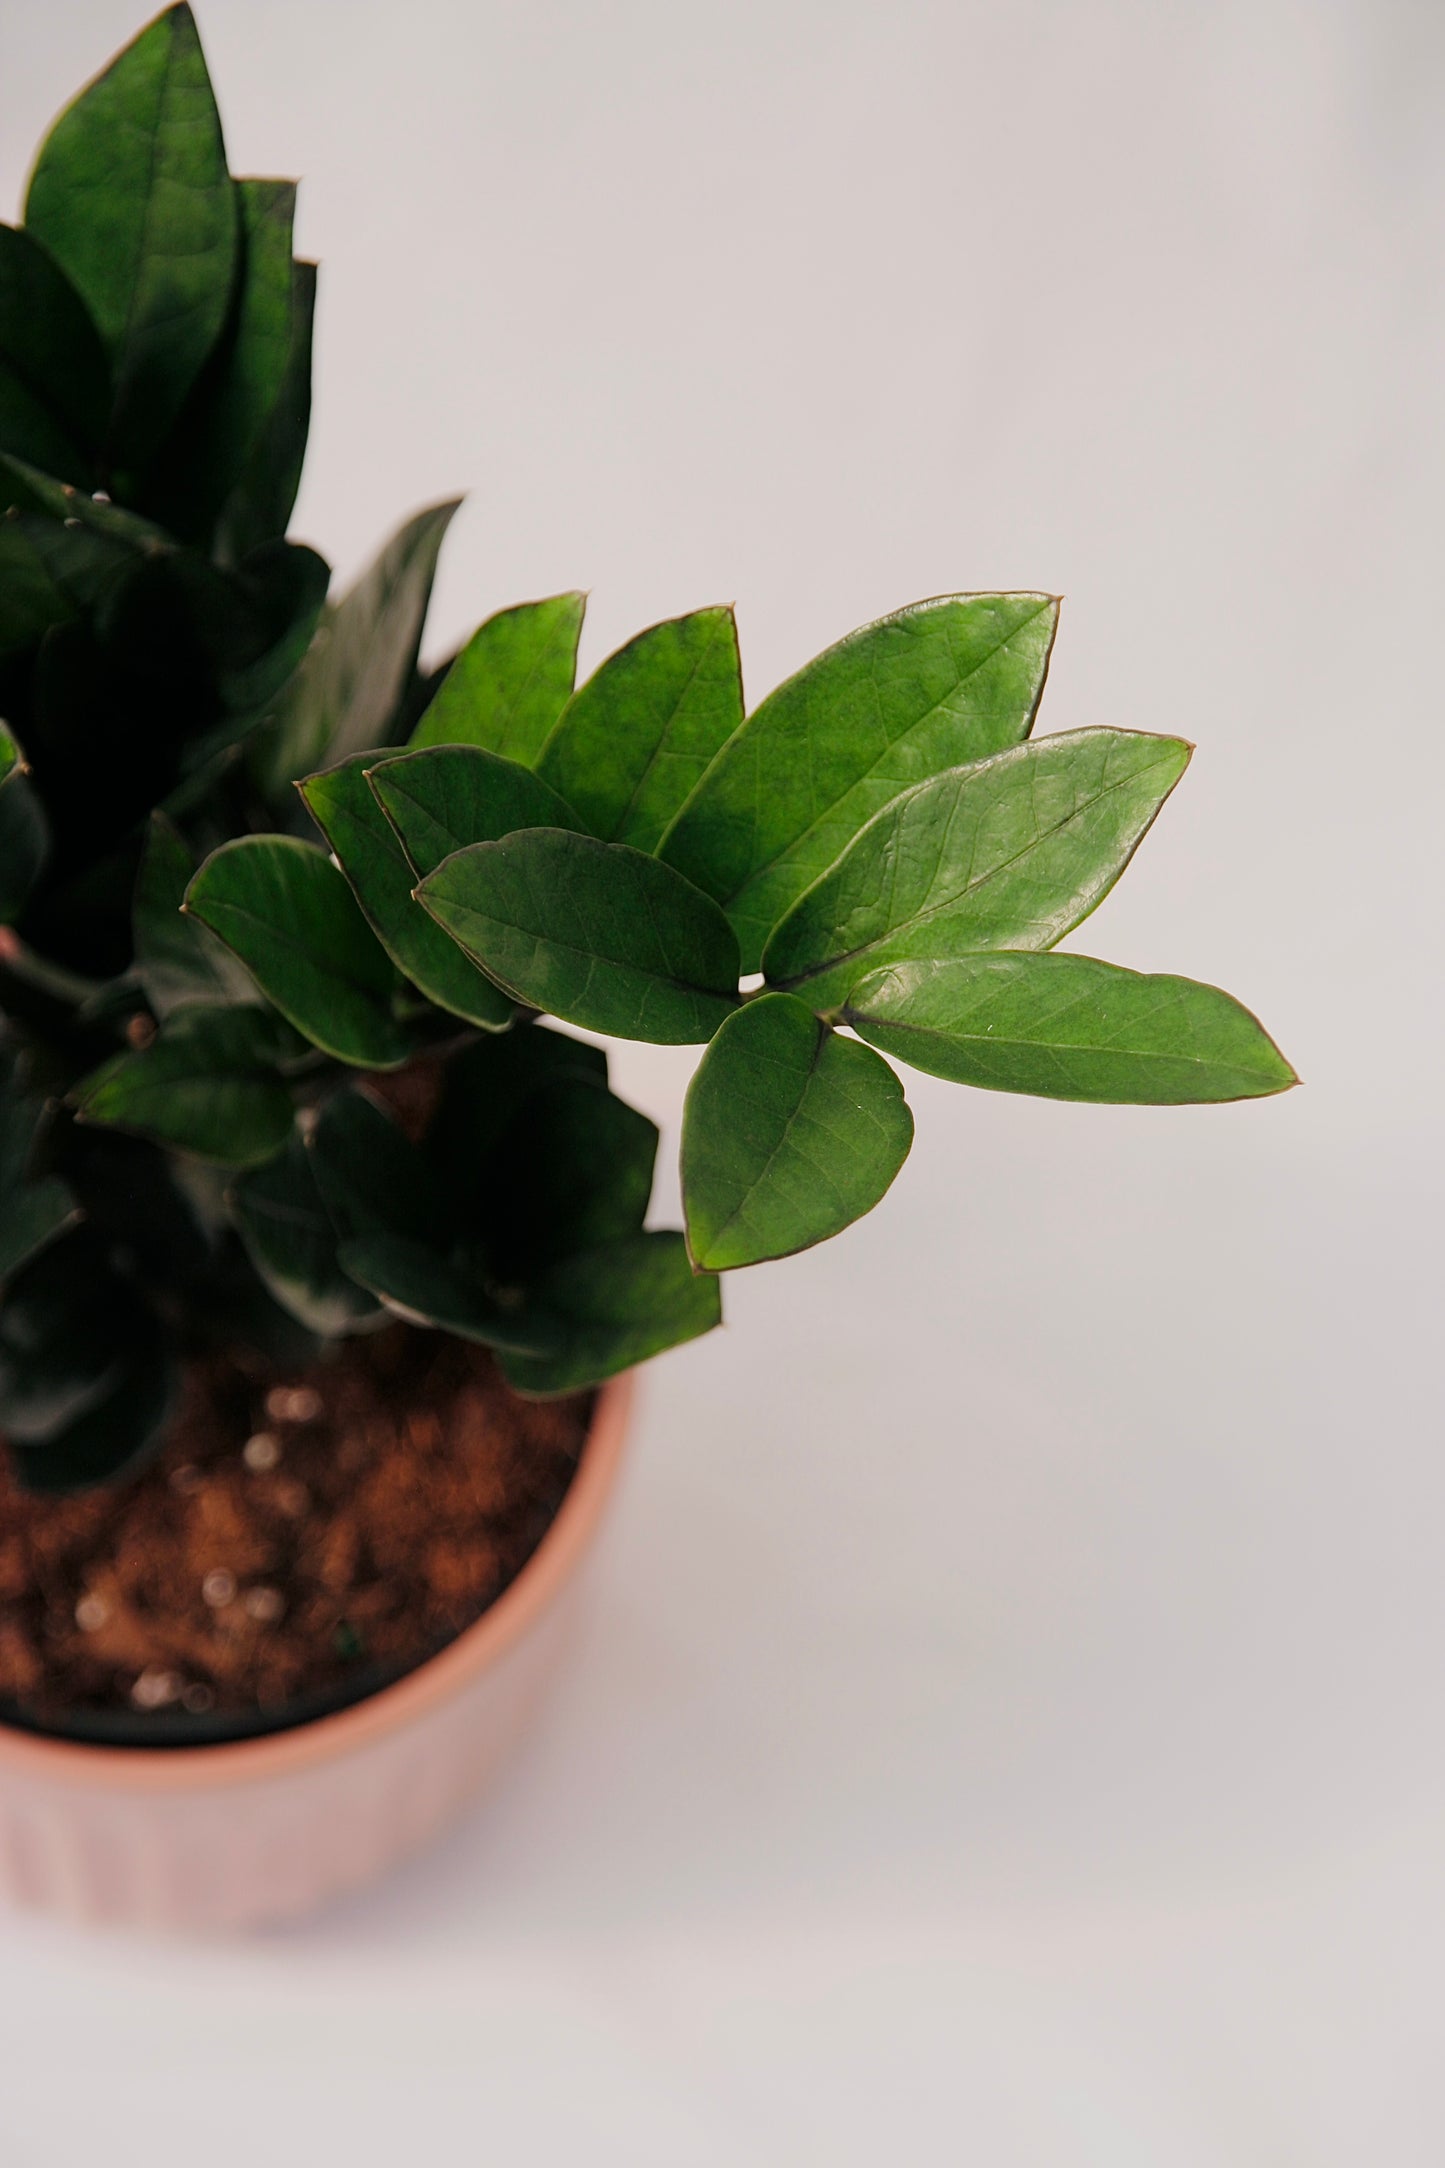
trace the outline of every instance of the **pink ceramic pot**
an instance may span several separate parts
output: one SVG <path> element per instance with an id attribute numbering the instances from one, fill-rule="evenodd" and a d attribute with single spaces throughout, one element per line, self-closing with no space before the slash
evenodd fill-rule
<path id="1" fill-rule="evenodd" d="M 442 1653 L 395 1685 L 334 1715 L 274 1736 L 194 1749 L 121 1749 L 49 1740 L 0 1726 L 0 1894 L 92 1921 L 196 1929 L 239 1927 L 303 1912 L 376 1876 L 436 1834 L 463 1807 L 533 1710 L 563 1640 L 584 1559 L 613 1486 L 632 1410 L 633 1380 L 625 1377 L 604 1387 L 577 1473 L 550 1530 L 523 1571 L 483 1616 Z"/>

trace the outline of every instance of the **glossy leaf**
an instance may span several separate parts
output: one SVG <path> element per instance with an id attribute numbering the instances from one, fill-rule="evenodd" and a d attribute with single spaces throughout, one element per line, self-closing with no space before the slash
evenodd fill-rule
<path id="1" fill-rule="evenodd" d="M 293 180 L 246 179 L 234 182 L 240 234 L 237 284 L 228 324 L 194 390 L 179 424 L 144 480 L 143 501 L 177 536 L 208 545 L 234 494 L 247 488 L 250 470 L 283 391 L 291 355 L 295 294 L 292 235 L 297 188 Z"/>
<path id="2" fill-rule="evenodd" d="M 17 739 L 5 723 L 0 720 L 0 790 L 9 782 L 22 776 L 26 771 L 24 756 Z"/>
<path id="3" fill-rule="evenodd" d="M 587 1029 L 662 1043 L 695 1043 L 708 1039 L 736 1004 L 737 944 L 719 908 L 670 868 L 626 846 L 604 843 L 556 829 L 531 829 L 458 852 L 420 884 L 417 893 L 433 916 L 518 1000 Z"/>
<path id="4" fill-rule="evenodd" d="M 0 1195 L 0 1280 L 7 1279 L 63 1233 L 76 1224 L 80 1211 L 68 1185 L 55 1175 Z"/>
<path id="5" fill-rule="evenodd" d="M 1178 739 L 1096 728 L 1048 737 L 916 786 L 875 817 L 835 866 L 805 895 L 769 941 L 763 964 L 770 983 L 798 991 L 820 1012 L 841 1006 L 858 981 L 888 962 L 941 959 L 986 949 L 1048 949 L 1089 914 L 1113 885 L 1187 764 L 1191 748 Z"/>
<path id="6" fill-rule="evenodd" d="M 60 479 L 88 488 L 93 483 L 95 458 L 105 434 L 109 402 L 109 370 L 105 352 L 85 307 L 46 249 L 31 234 L 0 224 L 0 450 L 17 455 Z"/>
<path id="7" fill-rule="evenodd" d="M 229 1009 L 201 1007 L 175 1011 L 156 1040 L 147 1048 L 119 1055 L 75 1088 L 76 1119 L 90 1123 L 115 1125 L 224 1166 L 249 1166 L 268 1158 L 285 1144 L 292 1125 L 292 1101 L 279 1070 L 298 1053 L 297 1043 L 278 1018 L 255 1006 Z"/>
<path id="8" fill-rule="evenodd" d="M 111 440 L 118 462 L 130 469 L 146 461 L 176 416 L 225 322 L 237 252 L 237 216 L 218 116 L 190 7 L 179 4 L 150 24 L 63 113 L 40 151 L 26 200 L 26 229 L 47 248 L 83 299 L 112 357 L 115 393 Z"/>
<path id="9" fill-rule="evenodd" d="M 346 1272 L 401 1316 L 517 1356 L 540 1358 L 559 1343 L 560 1329 L 550 1315 L 528 1313 L 503 1305 L 490 1290 L 480 1271 L 413 1240 L 395 1236 L 369 1235 L 343 1242 L 339 1255 Z"/>
<path id="10" fill-rule="evenodd" d="M 438 746 L 369 765 L 369 778 L 372 791 L 396 833 L 417 876 L 426 876 L 456 851 L 478 842 L 493 841 L 520 829 L 536 827 L 582 830 L 574 810 L 545 782 L 522 765 L 475 747 Z"/>
<path id="11" fill-rule="evenodd" d="M 357 1066 L 382 1069 L 399 1065 L 406 1058 L 409 1041 L 391 1011 L 393 968 L 367 924 L 343 874 L 322 852 L 294 838 L 251 836 L 226 843 L 204 863 L 186 891 L 185 909 L 209 927 L 242 961 L 260 989 L 296 1029 L 334 1058 Z"/>
<path id="12" fill-rule="evenodd" d="M 278 1154 L 239 1179 L 230 1195 L 232 1215 L 252 1262 L 274 1299 L 311 1331 L 327 1338 L 377 1322 L 384 1314 L 379 1304 L 346 1275 L 339 1264 L 337 1232 L 317 1184 L 310 1154 L 300 1134 L 294 1132 Z"/>
<path id="13" fill-rule="evenodd" d="M 721 1323 L 720 1287 L 714 1275 L 693 1273 L 681 1233 L 663 1231 L 643 1233 L 568 1258 L 543 1277 L 534 1292 L 537 1310 L 555 1320 L 562 1339 L 556 1353 L 531 1356 L 500 1350 L 501 1366 L 514 1388 L 537 1397 L 582 1390 L 703 1334 Z"/>
<path id="14" fill-rule="evenodd" d="M 490 1036 L 458 1051 L 446 1065 L 440 1101 L 427 1131 L 424 1150 L 453 1202 L 454 1223 L 463 1230 L 479 1228 L 488 1212 L 499 1143 L 535 1095 L 554 1085 L 579 1082 L 606 1089 L 608 1066 L 605 1050 L 535 1022 L 520 1022 L 504 1035 Z"/>
<path id="15" fill-rule="evenodd" d="M 574 688 L 577 647 L 587 598 L 582 593 L 571 592 L 502 610 L 484 623 L 454 660 L 435 698 L 426 709 L 410 741 L 413 749 L 442 745 L 475 745 L 529 767 L 534 764 Z"/>
<path id="16" fill-rule="evenodd" d="M 485 1240 L 501 1278 L 527 1283 L 544 1267 L 570 1254 L 642 1231 L 651 1194 L 658 1137 L 654 1123 L 595 1082 L 573 1079 L 555 1082 L 531 1095 L 501 1136 L 493 1153 L 485 1195 Z"/>
<path id="17" fill-rule="evenodd" d="M 315 263 L 294 260 L 290 267 L 290 322 L 286 361 L 277 397 L 246 463 L 244 474 L 225 504 L 217 531 L 217 551 L 224 561 L 238 562 L 259 545 L 285 534 L 296 499 L 308 440 L 312 392 L 312 349 L 318 275 Z"/>
<path id="18" fill-rule="evenodd" d="M 257 756 L 266 787 L 279 790 L 319 766 L 336 764 L 359 751 L 392 743 L 396 713 L 414 669 L 441 542 L 458 505 L 455 500 L 426 509 L 405 524 L 324 620 L 303 663 L 286 690 L 275 722 Z"/>
<path id="19" fill-rule="evenodd" d="M 137 560 L 135 550 L 119 537 L 79 523 L 69 526 L 44 514 L 15 508 L 0 517 L 0 660 L 31 647 L 49 630 L 67 623 L 81 612 L 96 610 L 133 570 Z M 14 506 L 16 492 L 0 483 L 0 504 Z"/>
<path id="20" fill-rule="evenodd" d="M 1072 954 L 996 954 L 891 966 L 866 978 L 852 993 L 843 1018 L 863 1039 L 913 1066 L 956 1082 L 1059 1099 L 1138 1104 L 1178 1104 L 1235 1100 L 1283 1091 L 1298 1079 L 1251 1012 L 1219 989 L 1180 977 L 1141 974 Z"/>
<path id="21" fill-rule="evenodd" d="M 791 995 L 765 995 L 730 1016 L 709 1046 L 687 1092 L 683 1125 L 681 1170 L 689 1252 L 698 1267 L 718 1272 L 788 1255 L 831 1237 L 873 1208 L 888 1189 L 910 1150 L 914 1126 L 897 1076 L 875 1053 L 833 1032 Z"/>
<path id="22" fill-rule="evenodd" d="M 341 1241 L 381 1232 L 435 1244 L 446 1241 L 447 1217 L 442 1187 L 422 1153 L 409 1140 L 392 1117 L 365 1090 L 349 1087 L 335 1093 L 322 1109 L 307 1142 L 315 1177 Z"/>
<path id="23" fill-rule="evenodd" d="M 538 760 L 538 770 L 576 810 L 594 835 L 651 852 L 711 761 L 743 721 L 742 688 L 735 622 L 730 608 L 709 608 L 653 626 L 612 655 L 570 699 Z"/>
<path id="24" fill-rule="evenodd" d="M 10 924 L 19 917 L 46 862 L 50 840 L 49 826 L 41 802 L 26 776 L 13 770 L 0 794 L 0 924 Z"/>
<path id="25" fill-rule="evenodd" d="M 46 1250 L 8 1284 L 0 1310 L 0 1433 L 11 1447 L 34 1443 L 67 1426 L 104 1397 L 119 1375 L 127 1331 L 140 1320 L 141 1305 L 134 1289 L 114 1277 L 97 1242 L 82 1228 L 66 1245 Z"/>
<path id="26" fill-rule="evenodd" d="M 260 544 L 241 561 L 230 577 L 230 585 L 244 601 L 254 624 L 253 650 L 239 668 L 231 667 L 218 686 L 226 707 L 246 714 L 248 726 L 255 721 L 254 713 L 277 694 L 307 653 L 324 609 L 331 572 L 324 559 L 308 547 L 279 540 Z"/>
<path id="27" fill-rule="evenodd" d="M 114 1482 L 139 1466 L 161 1441 L 171 1414 L 179 1379 L 155 1319 L 140 1312 L 133 1333 L 100 1397 L 66 1424 L 52 1430 L 41 1442 L 10 1446 L 19 1486 L 34 1495 L 69 1495 Z"/>
<path id="28" fill-rule="evenodd" d="M 417 876 L 397 834 L 368 782 L 367 771 L 375 755 L 362 753 L 337 767 L 307 778 L 300 786 L 304 801 L 339 862 L 372 929 L 393 961 L 428 998 L 450 1012 L 490 1030 L 504 1029 L 514 1013 L 514 1003 L 469 958 L 412 897 Z"/>
<path id="29" fill-rule="evenodd" d="M 156 1017 L 163 1019 L 179 1008 L 204 1004 L 231 1007 L 256 1000 L 254 981 L 235 956 L 195 917 L 182 912 L 183 898 L 196 869 L 192 855 L 174 825 L 160 811 L 151 815 L 138 873 L 132 920 L 135 974 Z"/>
<path id="30" fill-rule="evenodd" d="M 1042 594 L 956 595 L 914 605 L 851 634 L 770 694 L 718 755 L 662 840 L 659 853 L 724 906 L 739 934 L 744 972 L 756 969 L 769 932 L 873 815 L 899 792 L 944 769 L 989 756 L 1026 738 L 1040 699 L 1057 622 L 1057 599 Z"/>

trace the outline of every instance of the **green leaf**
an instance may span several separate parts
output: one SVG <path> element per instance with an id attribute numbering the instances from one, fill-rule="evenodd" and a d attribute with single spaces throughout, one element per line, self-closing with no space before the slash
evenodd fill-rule
<path id="1" fill-rule="evenodd" d="M 558 1259 L 642 1231 L 652 1190 L 658 1131 L 652 1122 L 596 1082 L 574 1078 L 552 1083 L 530 1097 L 501 1137 L 492 1156 L 484 1203 L 486 1244 L 501 1278 L 525 1283 Z"/>
<path id="2" fill-rule="evenodd" d="M 176 546 L 170 537 L 152 521 L 99 495 L 93 495 L 8 451 L 0 456 L 6 501 L 24 511 L 39 513 L 70 530 L 81 529 L 123 545 L 132 557 L 169 552 Z"/>
<path id="3" fill-rule="evenodd" d="M 298 1045 L 278 1019 L 259 1007 L 199 1008 L 176 1010 L 151 1046 L 115 1057 L 74 1089 L 77 1120 L 121 1127 L 223 1166 L 253 1166 L 283 1147 L 292 1128 L 292 1098 L 278 1071 L 297 1056 Z"/>
<path id="4" fill-rule="evenodd" d="M 45 863 L 49 849 L 49 827 L 39 798 L 24 774 L 12 771 L 0 793 L 0 924 L 9 924 L 19 917 Z"/>
<path id="5" fill-rule="evenodd" d="M 105 1479 L 136 1460 L 156 1439 L 164 1421 L 172 1379 L 157 1318 L 130 1279 L 114 1272 L 102 1242 L 83 1228 L 61 1245 L 45 1251 L 9 1284 L 0 1312 L 0 1426 L 22 1481 L 29 1489 L 71 1490 Z"/>
<path id="6" fill-rule="evenodd" d="M 144 463 L 174 420 L 225 322 L 237 253 L 237 214 L 216 107 L 190 8 L 172 6 L 136 38 L 60 117 L 39 153 L 26 200 L 26 228 L 50 252 L 85 302 L 112 357 L 115 393 L 111 443 L 116 462 L 131 469 Z"/>
<path id="7" fill-rule="evenodd" d="M 0 790 L 12 780 L 22 776 L 27 772 L 23 754 L 17 739 L 4 722 L 0 720 Z"/>
<path id="8" fill-rule="evenodd" d="M 1027 738 L 1041 695 L 1057 623 L 1057 598 L 1028 593 L 950 596 L 914 605 L 852 633 L 768 696 L 714 760 L 660 844 L 660 854 L 723 905 L 739 934 L 744 972 L 756 969 L 769 932 L 870 818 L 901 791 L 944 769 L 988 757 Z"/>
<path id="9" fill-rule="evenodd" d="M 364 749 L 391 744 L 396 713 L 414 670 L 441 542 L 459 499 L 428 508 L 406 523 L 324 620 L 303 663 L 290 682 L 275 721 L 258 753 L 260 777 L 265 787 L 277 792 L 318 766 L 335 764 Z"/>
<path id="10" fill-rule="evenodd" d="M 410 741 L 413 749 L 442 745 L 475 745 L 529 767 L 533 765 L 571 694 L 575 677 L 576 655 L 586 599 L 582 593 L 572 592 L 503 610 L 485 622 L 453 662 L 437 694 L 422 717 Z"/>
<path id="11" fill-rule="evenodd" d="M 438 746 L 370 765 L 369 784 L 418 876 L 426 876 L 456 851 L 478 842 L 493 841 L 522 828 L 543 827 L 581 831 L 581 825 L 571 807 L 530 769 L 474 746 Z"/>
<path id="12" fill-rule="evenodd" d="M 870 976 L 853 990 L 843 1019 L 870 1043 L 926 1072 L 982 1088 L 1101 1103 L 1174 1104 L 1228 1101 L 1280 1092 L 1299 1080 L 1252 1013 L 1219 989 L 1180 977 L 1142 974 L 1073 954 L 993 954 L 893 965 Z"/>
<path id="13" fill-rule="evenodd" d="M 382 1069 L 401 1065 L 409 1050 L 406 1034 L 391 1012 L 393 968 L 368 926 L 343 874 L 323 852 L 294 838 L 251 835 L 224 844 L 202 864 L 186 892 L 185 909 L 206 924 L 240 958 L 263 993 L 304 1036 L 338 1060 L 361 1067 Z"/>
<path id="14" fill-rule="evenodd" d="M 282 395 L 292 347 L 295 278 L 291 247 L 297 183 L 278 179 L 247 179 L 234 182 L 240 232 L 238 272 L 230 319 L 197 384 L 178 425 L 143 481 L 142 500 L 171 531 L 188 541 L 209 545 L 231 497 L 246 486 L 250 467 Z"/>
<path id="15" fill-rule="evenodd" d="M 727 1020 L 708 1048 L 687 1093 L 680 1156 L 689 1253 L 700 1268 L 718 1272 L 788 1255 L 831 1237 L 873 1208 L 889 1188 L 911 1147 L 914 1126 L 899 1081 L 887 1064 L 864 1047 L 840 1038 L 791 995 L 767 995 L 750 1002 Z"/>
<path id="16" fill-rule="evenodd" d="M 606 1089 L 608 1068 L 605 1050 L 534 1022 L 521 1022 L 506 1033 L 478 1041 L 454 1055 L 446 1064 L 441 1099 L 428 1129 L 423 1148 L 454 1201 L 454 1222 L 461 1227 L 479 1226 L 486 1214 L 499 1142 L 535 1095 L 558 1083 L 577 1081 Z"/>
<path id="17" fill-rule="evenodd" d="M 382 1232 L 436 1245 L 446 1239 L 446 1208 L 441 1187 L 426 1159 L 390 1116 L 366 1091 L 347 1086 L 333 1095 L 321 1111 L 307 1142 L 316 1182 L 341 1240 Z"/>
<path id="18" fill-rule="evenodd" d="M 401 1316 L 514 1355 L 540 1358 L 559 1343 L 559 1327 L 549 1315 L 536 1315 L 503 1305 L 490 1290 L 480 1271 L 408 1238 L 374 1233 L 343 1242 L 339 1254 L 344 1270 Z"/>
<path id="19" fill-rule="evenodd" d="M 458 852 L 421 883 L 416 893 L 433 915 L 517 1000 L 587 1029 L 664 1044 L 706 1041 L 736 1005 L 737 943 L 720 909 L 673 870 L 625 845 L 607 844 L 557 829 L 531 829 Z"/>
<path id="20" fill-rule="evenodd" d="M 312 391 L 312 345 L 317 286 L 317 265 L 299 260 L 290 266 L 290 325 L 286 364 L 277 397 L 248 461 L 243 477 L 224 507 L 217 536 L 218 553 L 226 561 L 240 561 L 255 547 L 285 534 L 298 492 L 308 438 Z"/>
<path id="21" fill-rule="evenodd" d="M 1092 911 L 1114 884 L 1189 761 L 1191 747 L 1178 739 L 1105 729 L 1088 729 L 1046 738 L 915 786 L 873 819 L 834 867 L 807 892 L 769 941 L 763 964 L 770 983 L 799 991 L 820 1012 L 839 1006 L 862 978 L 888 962 L 939 959 L 989 949 L 1047 950 Z"/>
<path id="22" fill-rule="evenodd" d="M 11 1446 L 19 1487 L 34 1495 L 69 1495 L 114 1482 L 139 1467 L 162 1440 L 172 1409 L 179 1381 L 157 1323 L 148 1317 L 138 1320 L 139 1330 L 102 1398 L 38 1444 Z"/>
<path id="23" fill-rule="evenodd" d="M 336 1228 L 319 1189 L 310 1152 L 299 1133 L 293 1133 L 280 1154 L 240 1178 L 230 1196 L 231 1212 L 249 1257 L 273 1298 L 310 1330 L 327 1339 L 378 1322 L 386 1312 L 340 1268 Z"/>
<path id="24" fill-rule="evenodd" d="M 89 489 L 94 479 L 94 461 L 105 431 L 109 402 L 109 368 L 101 341 L 83 304 L 47 251 L 30 234 L 0 224 L 0 450 L 18 455 L 43 470 Z"/>
<path id="25" fill-rule="evenodd" d="M 501 1350 L 501 1366 L 515 1389 L 536 1397 L 577 1392 L 709 1331 L 721 1322 L 720 1286 L 715 1276 L 693 1273 L 681 1233 L 662 1231 L 635 1235 L 567 1259 L 542 1278 L 535 1292 L 537 1310 L 553 1318 L 564 1337 L 557 1353 L 529 1356 Z"/>
<path id="26" fill-rule="evenodd" d="M 80 613 L 98 608 L 136 566 L 137 552 L 124 538 L 91 525 L 85 510 L 91 500 L 78 499 L 75 519 L 67 524 L 46 514 L 21 509 L 15 500 L 26 493 L 12 487 L 0 492 L 0 502 L 10 506 L 0 523 L 0 659 L 31 648 L 50 629 L 64 624 Z M 17 463 L 0 459 L 13 485 Z"/>
<path id="27" fill-rule="evenodd" d="M 255 718 L 252 712 L 271 700 L 295 671 L 310 646 L 324 607 L 331 573 L 328 564 L 310 547 L 277 540 L 260 544 L 244 558 L 231 576 L 231 585 L 245 601 L 255 624 L 254 655 L 223 679 L 219 689 L 228 708 L 247 714 L 248 728 Z"/>
<path id="28" fill-rule="evenodd" d="M 154 1015 L 163 1020 L 177 1009 L 202 1004 L 231 1007 L 256 1000 L 256 990 L 250 975 L 226 947 L 195 917 L 182 913 L 183 899 L 196 867 L 183 838 L 162 812 L 151 814 L 138 873 L 132 919 L 135 973 Z"/>
<path id="29" fill-rule="evenodd" d="M 375 755 L 361 752 L 339 766 L 307 778 L 299 787 L 306 805 L 335 854 L 372 929 L 395 964 L 429 998 L 444 1009 L 488 1030 L 505 1029 L 514 1012 L 514 1003 L 469 958 L 413 898 L 416 875 L 396 831 L 373 792 L 367 773 Z"/>
<path id="30" fill-rule="evenodd" d="M 742 688 L 735 622 L 731 608 L 709 608 L 648 628 L 610 657 L 568 702 L 538 761 L 538 773 L 555 786 L 595 836 L 651 852 L 711 761 L 743 721 Z"/>
<path id="31" fill-rule="evenodd" d="M 0 1281 L 11 1277 L 52 1241 L 77 1223 L 80 1215 L 77 1203 L 66 1183 L 57 1176 L 49 1176 L 0 1197 Z"/>

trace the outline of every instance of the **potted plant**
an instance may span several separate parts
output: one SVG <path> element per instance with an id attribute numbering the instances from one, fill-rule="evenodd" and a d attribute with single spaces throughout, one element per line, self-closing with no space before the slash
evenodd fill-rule
<path id="1" fill-rule="evenodd" d="M 125 1917 L 236 1920 L 297 1907 L 374 1870 L 449 1813 L 525 1707 L 616 1465 L 633 1367 L 719 1323 L 721 1276 L 831 1237 L 879 1201 L 909 1153 L 913 1124 L 893 1061 L 984 1088 L 1082 1100 L 1181 1103 L 1277 1093 L 1295 1078 L 1256 1019 L 1221 991 L 1057 950 L 1117 880 L 1190 758 L 1181 740 L 1103 727 L 1033 738 L 1058 612 L 1045 593 L 946 594 L 845 637 L 746 714 L 732 612 L 712 607 L 648 628 L 575 685 L 583 596 L 570 592 L 492 614 L 442 670 L 417 666 L 432 574 L 453 504 L 420 512 L 339 600 L 315 551 L 285 538 L 307 436 L 314 267 L 292 261 L 293 184 L 232 177 L 192 14 L 182 4 L 157 18 L 64 112 L 39 152 L 20 229 L 0 228 L 0 1427 L 0 1877 L 19 1892 Z M 647 1229 L 657 1131 L 608 1089 L 605 1036 L 702 1048 L 682 1122 L 683 1230 Z"/>

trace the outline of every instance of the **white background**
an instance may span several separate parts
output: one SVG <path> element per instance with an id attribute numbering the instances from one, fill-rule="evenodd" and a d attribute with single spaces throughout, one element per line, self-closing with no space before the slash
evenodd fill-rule
<path id="1" fill-rule="evenodd" d="M 985 2168 L 1435 2168 L 1445 2154 L 1445 1479 L 1440 1401 L 1442 217 L 1445 20 L 1430 0 L 1080 0 L 1052 6 L 882 0 L 202 0 L 236 169 L 304 173 L 302 244 L 324 260 L 316 422 L 297 526 L 348 575 L 416 504 L 465 486 L 432 617 L 437 654 L 498 605 L 580 583 L 593 589 L 584 663 L 657 616 L 735 598 L 751 699 L 854 623 L 941 589 L 1046 586 L 1068 597 L 1040 729 L 1107 723 L 1185 733 L 1199 754 L 1124 884 L 1074 946 L 1223 982 L 1261 1011 L 1308 1084 L 1275 1103 L 1177 1112 L 1071 1108 L 910 1082 L 919 1141 L 885 1206 L 827 1250 L 730 1281 L 728 1331 L 660 1363 L 597 1581 L 588 1644 L 528 1750 L 473 1820 L 427 1859 L 313 1926 L 241 1945 L 152 1946 L 0 1920 L 0 2155 L 6 2168 L 487 2161 L 628 2168 L 959 2160 Z M 7 210 L 47 117 L 137 24 L 130 0 L 3 1 L 0 175 Z M 673 1127 L 690 1057 L 621 1049 L 619 1081 Z"/>

